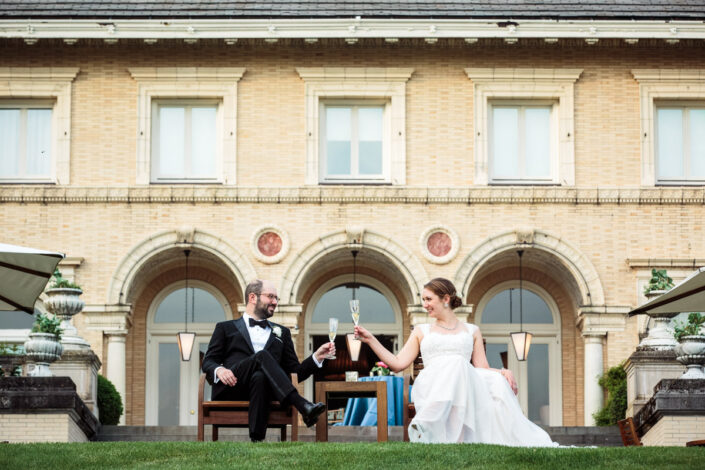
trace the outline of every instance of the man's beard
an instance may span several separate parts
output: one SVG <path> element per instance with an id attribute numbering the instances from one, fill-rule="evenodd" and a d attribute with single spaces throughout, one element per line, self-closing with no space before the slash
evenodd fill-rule
<path id="1" fill-rule="evenodd" d="M 265 304 L 258 301 L 256 306 L 255 309 L 254 313 L 257 317 L 261 319 L 265 319 L 269 318 L 273 316 L 273 309 L 270 313 L 269 306 L 269 304 Z"/>

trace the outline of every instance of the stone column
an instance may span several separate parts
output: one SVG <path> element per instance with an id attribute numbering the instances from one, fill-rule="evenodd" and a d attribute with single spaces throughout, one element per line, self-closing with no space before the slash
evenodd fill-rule
<path id="1" fill-rule="evenodd" d="M 107 350 L 106 378 L 112 382 L 121 396 L 124 408 L 125 408 L 126 386 L 126 350 L 125 345 L 126 341 L 127 331 L 116 331 L 107 334 L 108 343 Z M 120 418 L 120 424 L 125 425 L 124 413 Z"/>
<path id="2" fill-rule="evenodd" d="M 603 401 L 604 393 L 598 381 L 604 372 L 603 361 L 603 339 L 604 335 L 594 334 L 583 335 L 585 347 L 584 352 L 584 426 L 595 426 L 595 421 L 592 415 L 603 407 Z"/>
<path id="3" fill-rule="evenodd" d="M 624 306 L 588 306 L 579 308 L 577 325 L 581 332 L 584 340 L 584 424 L 591 427 L 595 424 L 592 415 L 603 407 L 604 399 L 604 391 L 598 382 L 599 378 L 604 372 L 604 365 L 603 344 L 608 332 L 623 332 L 625 328 L 627 315 L 631 308 Z"/>
<path id="4" fill-rule="evenodd" d="M 122 399 L 124 412 L 120 419 L 120 424 L 125 424 L 125 415 L 127 410 L 126 395 L 126 338 L 132 323 L 131 305 L 89 305 L 84 308 L 83 314 L 86 319 L 86 330 L 101 331 L 107 338 L 107 351 L 103 351 L 103 358 L 108 357 L 105 362 L 104 373 L 105 377 L 112 382 L 120 394 Z"/>

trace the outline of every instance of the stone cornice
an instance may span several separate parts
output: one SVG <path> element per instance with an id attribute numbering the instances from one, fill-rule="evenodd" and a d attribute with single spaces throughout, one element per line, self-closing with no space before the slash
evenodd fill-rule
<path id="1" fill-rule="evenodd" d="M 302 79 L 307 81 L 316 80 L 334 80 L 338 81 L 347 80 L 380 81 L 407 81 L 415 70 L 411 68 L 361 67 L 299 67 L 295 69 Z"/>
<path id="2" fill-rule="evenodd" d="M 473 81 L 478 82 L 508 81 L 513 82 L 521 81 L 536 82 L 575 82 L 581 74 L 584 69 L 544 68 L 465 68 L 466 75 Z"/>
<path id="3" fill-rule="evenodd" d="M 351 40 L 366 38 L 422 38 L 427 39 L 450 38 L 464 38 L 470 40 L 485 38 L 502 38 L 513 42 L 520 38 L 581 39 L 595 42 L 600 39 L 617 38 L 631 40 L 654 38 L 669 40 L 705 38 L 705 26 L 701 21 L 625 20 L 530 20 L 516 19 L 508 22 L 505 18 L 479 19 L 397 19 L 358 18 L 328 19 L 232 19 L 218 20 L 198 19 L 110 20 L 40 19 L 13 19 L 0 21 L 0 38 L 21 38 L 34 41 L 45 38 L 80 39 L 104 39 L 111 41 L 122 39 L 182 39 L 190 41 L 201 39 L 258 39 L 273 40 L 289 38 L 313 39 L 322 38 L 340 38 Z"/>
<path id="4" fill-rule="evenodd" d="M 591 205 L 602 204 L 631 205 L 705 205 L 705 187 L 608 188 L 544 187 L 540 186 L 454 187 L 365 186 L 244 187 L 203 185 L 199 186 L 166 185 L 119 187 L 94 187 L 39 185 L 0 185 L 0 203 L 30 203 L 51 204 L 80 203 L 84 204 L 125 203 L 143 204 L 158 203 L 279 203 L 298 204 L 383 203 L 406 204 L 548 204 Z"/>
<path id="5" fill-rule="evenodd" d="M 672 259 L 666 258 L 646 258 L 642 259 L 627 259 L 628 266 L 632 269 L 646 268 L 663 267 L 669 267 L 695 270 L 697 268 L 705 265 L 705 259 L 695 258 Z"/>
<path id="6" fill-rule="evenodd" d="M 245 73 L 245 68 L 233 67 L 130 67 L 129 72 L 133 78 L 138 81 L 172 81 L 176 80 L 189 81 L 211 81 L 224 82 L 239 81 Z"/>

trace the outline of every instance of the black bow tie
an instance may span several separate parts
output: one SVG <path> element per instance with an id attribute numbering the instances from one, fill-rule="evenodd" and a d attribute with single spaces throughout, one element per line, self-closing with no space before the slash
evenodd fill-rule
<path id="1" fill-rule="evenodd" d="M 268 328 L 269 324 L 267 320 L 263 320 L 259 321 L 252 319 L 254 318 L 249 318 L 249 326 L 251 327 L 258 326 L 264 329 Z"/>

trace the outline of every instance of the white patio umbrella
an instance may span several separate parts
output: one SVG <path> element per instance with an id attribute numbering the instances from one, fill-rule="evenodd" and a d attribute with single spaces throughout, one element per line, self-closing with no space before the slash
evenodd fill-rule
<path id="1" fill-rule="evenodd" d="M 699 312 L 705 312 L 705 267 L 702 267 L 668 291 L 643 305 L 629 312 L 629 316 L 649 313 L 653 314 L 664 313 Z"/>
<path id="2" fill-rule="evenodd" d="M 33 315 L 35 302 L 44 289 L 59 262 L 65 255 L 61 253 L 44 251 L 30 248 L 0 243 L 0 311 L 23 311 Z"/>

